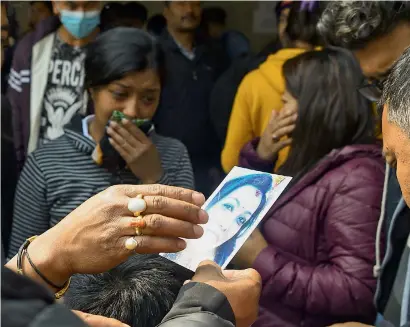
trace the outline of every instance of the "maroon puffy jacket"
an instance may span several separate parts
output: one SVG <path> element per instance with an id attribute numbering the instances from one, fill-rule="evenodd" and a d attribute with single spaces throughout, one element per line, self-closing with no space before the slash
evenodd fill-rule
<path id="1" fill-rule="evenodd" d="M 373 275 L 373 267 L 375 260 L 375 242 L 377 225 L 380 212 L 385 167 L 379 145 L 351 145 L 331 152 L 284 193 L 266 215 L 261 227 L 262 232 L 269 246 L 260 253 L 254 264 L 254 268 L 262 275 L 263 287 L 260 303 L 260 316 L 254 326 L 273 326 L 277 327 L 298 326 L 315 327 L 328 326 L 337 322 L 356 321 L 373 325 L 375 317 L 375 309 L 373 305 L 373 296 L 377 283 Z M 254 140 L 243 147 L 239 165 L 248 168 L 271 172 L 273 167 L 272 163 L 261 160 L 255 151 L 258 140 Z"/>

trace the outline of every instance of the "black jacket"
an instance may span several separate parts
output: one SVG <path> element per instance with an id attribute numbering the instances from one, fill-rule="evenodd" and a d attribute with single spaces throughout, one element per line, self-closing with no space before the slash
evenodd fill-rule
<path id="1" fill-rule="evenodd" d="M 192 61 L 186 57 L 167 31 L 158 39 L 165 53 L 166 67 L 164 86 L 162 90 L 160 104 L 154 118 L 157 131 L 162 135 L 176 138 L 186 145 L 195 169 L 195 162 L 210 157 L 219 157 L 221 149 L 210 120 L 209 103 L 209 97 L 215 81 L 224 68 L 224 56 L 213 47 L 199 41 L 195 47 L 195 57 Z"/>
<path id="2" fill-rule="evenodd" d="M 2 325 L 9 327 L 85 327 L 88 326 L 68 309 L 61 304 L 56 303 L 52 293 L 33 281 L 23 276 L 19 275 L 7 268 L 2 267 L 2 280 L 1 297 L 2 302 L 1 319 Z M 186 326 L 195 327 L 235 327 L 235 318 L 229 303 L 224 295 L 212 287 L 201 283 L 189 283 L 182 287 L 173 307 L 159 327 L 182 327 Z"/>
<path id="3" fill-rule="evenodd" d="M 17 182 L 17 162 L 14 148 L 12 124 L 12 114 L 11 107 L 6 97 L 2 95 L 1 100 L 1 242 L 3 246 L 4 253 L 7 253 L 9 245 L 13 214 L 13 206 L 15 190 Z"/>

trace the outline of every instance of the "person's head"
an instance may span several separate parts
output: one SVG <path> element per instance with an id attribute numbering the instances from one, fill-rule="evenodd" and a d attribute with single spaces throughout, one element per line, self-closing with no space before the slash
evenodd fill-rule
<path id="1" fill-rule="evenodd" d="M 266 204 L 268 192 L 272 189 L 273 183 L 271 174 L 252 174 L 235 178 L 225 183 L 218 193 L 207 205 L 205 209 L 208 213 L 209 217 L 209 222 L 204 226 L 204 234 L 199 240 L 201 247 L 205 247 L 217 248 L 216 258 L 216 262 L 220 264 L 226 259 L 235 247 L 236 239 L 244 234 L 254 223 Z"/>
<path id="2" fill-rule="evenodd" d="M 324 4 L 318 1 L 293 1 L 289 4 L 283 5 L 280 12 L 278 30 L 280 41 L 284 47 L 310 47 L 320 45 L 320 38 L 316 30 L 316 26 L 321 14 Z"/>
<path id="3" fill-rule="evenodd" d="M 1 66 L 3 65 L 4 59 L 4 51 L 8 45 L 9 31 L 9 26 L 8 22 L 7 11 L 4 2 L 2 2 L 1 5 Z"/>
<path id="4" fill-rule="evenodd" d="M 102 7 L 101 1 L 53 1 L 53 10 L 54 14 L 59 16 L 62 24 L 69 34 L 78 39 L 82 39 L 88 36 L 97 28 L 100 23 L 100 15 Z"/>
<path id="5" fill-rule="evenodd" d="M 73 275 L 69 289 L 65 296 L 65 304 L 71 309 L 102 316 L 114 318 L 133 327 L 153 327 L 158 325 L 171 308 L 186 277 L 181 271 L 178 265 L 166 259 L 156 255 L 136 255 L 131 257 L 125 262 L 107 272 L 93 275 L 89 274 Z"/>
<path id="6" fill-rule="evenodd" d="M 148 33 L 136 28 L 122 27 L 116 27 L 101 34 L 87 47 L 87 56 L 85 60 L 85 86 L 90 94 L 94 104 L 96 126 L 102 127 L 106 125 L 114 110 L 122 112 L 131 118 L 146 119 L 151 119 L 155 113 L 159 102 L 161 87 L 161 82 L 164 70 L 164 55 L 159 44 Z"/>
<path id="7" fill-rule="evenodd" d="M 100 22 L 101 30 L 103 31 L 116 27 L 118 27 L 119 23 L 119 18 L 122 17 L 122 13 L 124 9 L 123 7 L 124 7 L 122 3 L 116 2 L 110 2 L 106 4 L 105 4 L 101 12 L 100 17 Z"/>
<path id="8" fill-rule="evenodd" d="M 209 7 L 203 9 L 201 23 L 203 25 L 207 35 L 212 38 L 220 38 L 225 30 L 227 13 L 223 8 L 217 7 Z"/>
<path id="9" fill-rule="evenodd" d="M 53 6 L 51 1 L 30 1 L 30 27 L 33 28 L 41 21 L 53 15 Z"/>
<path id="10" fill-rule="evenodd" d="M 318 29 L 327 44 L 345 48 L 354 52 L 360 63 L 363 72 L 374 85 L 368 87 L 373 89 L 373 95 L 367 96 L 376 98 L 381 96 L 382 83 L 387 76 L 393 64 L 410 44 L 410 2 L 404 1 L 331 1 L 323 14 L 318 25 Z"/>
<path id="11" fill-rule="evenodd" d="M 192 33 L 199 27 L 201 19 L 202 9 L 200 1 L 166 1 L 163 14 L 166 19 L 168 28 L 175 31 L 180 32 Z"/>
<path id="12" fill-rule="evenodd" d="M 374 133 L 374 118 L 371 103 L 360 94 L 356 87 L 364 80 L 359 66 L 353 55 L 349 51 L 339 48 L 329 48 L 319 51 L 313 51 L 304 53 L 287 61 L 283 67 L 283 72 L 286 86 L 286 90 L 283 96 L 284 109 L 296 109 L 298 114 L 295 128 L 291 136 L 293 140 L 288 158 L 280 170 L 281 174 L 294 176 L 309 168 L 333 150 L 349 145 L 371 141 Z"/>
<path id="13" fill-rule="evenodd" d="M 123 15 L 121 19 L 121 26 L 129 27 L 142 28 L 144 27 L 148 17 L 148 12 L 147 8 L 143 5 L 137 2 L 129 2 L 124 5 Z"/>
<path id="14" fill-rule="evenodd" d="M 379 104 L 383 109 L 382 120 L 383 144 L 383 150 L 387 163 L 396 169 L 396 174 L 404 199 L 409 206 L 410 204 L 410 48 L 408 48 L 394 65 L 391 70 L 391 72 L 385 83 L 382 97 Z"/>
<path id="15" fill-rule="evenodd" d="M 163 32 L 163 31 L 166 27 L 166 21 L 165 17 L 161 14 L 157 14 L 149 18 L 147 24 L 147 31 L 152 35 L 156 37 L 160 36 Z"/>

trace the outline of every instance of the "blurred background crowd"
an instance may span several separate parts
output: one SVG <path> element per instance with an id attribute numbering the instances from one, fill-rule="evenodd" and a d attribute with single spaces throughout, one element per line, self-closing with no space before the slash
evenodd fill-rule
<path id="1" fill-rule="evenodd" d="M 198 1 L 131 2 L 71 1 L 1 1 L 2 155 L 1 159 L 2 255 L 4 260 L 14 257 L 27 238 L 44 233 L 97 193 L 117 184 L 161 184 L 199 191 L 208 197 L 234 166 L 294 177 L 291 183 L 235 257 L 231 266 L 239 269 L 254 268 L 262 276 L 262 293 L 259 303 L 259 317 L 253 326 L 323 326 L 354 321 L 352 326 L 374 325 L 381 312 L 387 326 L 408 326 L 410 294 L 409 245 L 410 220 L 405 200 L 409 196 L 398 173 L 403 199 L 395 173 L 399 161 L 394 145 L 403 144 L 386 132 L 386 124 L 394 119 L 404 124 L 409 118 L 386 118 L 381 133 L 382 109 L 404 89 L 387 78 L 392 71 L 404 78 L 408 76 L 410 35 L 410 2 L 400 1 L 305 1 L 202 2 Z M 118 319 L 133 326 L 153 326 L 160 322 L 172 305 L 186 276 L 164 259 L 155 257 L 135 257 L 101 275 L 78 275 L 66 296 L 66 304 L 73 309 Z M 234 214 L 239 233 L 248 223 L 239 209 L 225 205 L 224 210 Z M 127 305 L 154 313 L 152 319 L 137 320 Z M 241 187 L 253 188 L 258 198 L 266 185 L 244 183 Z M 122 280 L 133 287 L 129 289 L 118 287 Z M 115 302 L 118 294 L 131 302 Z M 392 66 L 403 53 L 404 63 Z M 128 119 L 115 121 L 113 117 L 122 114 Z M 137 293 L 142 284 L 146 293 Z"/>

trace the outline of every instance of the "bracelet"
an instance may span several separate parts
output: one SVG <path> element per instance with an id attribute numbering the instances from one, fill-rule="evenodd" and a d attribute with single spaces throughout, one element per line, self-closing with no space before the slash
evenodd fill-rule
<path id="1" fill-rule="evenodd" d="M 28 248 L 29 244 L 38 236 L 33 236 L 29 238 L 20 246 L 17 257 L 17 270 L 18 274 L 23 275 L 24 275 L 23 269 L 22 266 L 22 258 L 25 253 L 25 250 Z"/>
<path id="2" fill-rule="evenodd" d="M 31 259 L 27 250 L 26 248 L 25 251 L 24 249 L 27 258 L 30 264 L 33 269 L 43 280 L 45 282 L 51 286 L 56 289 L 60 289 L 64 288 L 65 284 L 62 286 L 58 286 L 56 285 L 44 276 L 35 265 Z"/>
<path id="3" fill-rule="evenodd" d="M 38 236 L 32 236 L 25 241 L 18 251 L 17 264 L 18 273 L 22 275 L 24 275 L 24 273 L 22 267 L 22 258 L 25 254 L 31 266 L 38 276 L 40 276 L 43 280 L 45 282 L 49 285 L 54 288 L 58 289 L 60 290 L 55 293 L 55 299 L 59 299 L 65 294 L 69 287 L 71 280 L 71 276 L 68 280 L 63 286 L 58 286 L 53 283 L 43 275 L 35 265 L 31 259 L 27 250 L 30 243 Z"/>

